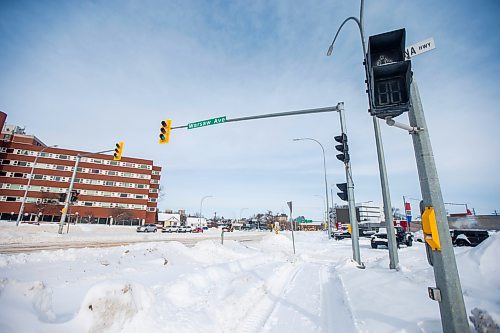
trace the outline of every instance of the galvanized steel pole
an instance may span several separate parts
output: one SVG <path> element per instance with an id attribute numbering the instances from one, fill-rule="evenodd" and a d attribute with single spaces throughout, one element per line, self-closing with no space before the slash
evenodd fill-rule
<path id="1" fill-rule="evenodd" d="M 430 260 L 433 266 L 436 286 L 440 291 L 441 295 L 439 306 L 443 331 L 447 333 L 461 333 L 470 332 L 465 306 L 452 243 L 443 199 L 429 135 L 417 86 L 415 79 L 411 86 L 411 95 L 412 107 L 409 111 L 408 115 L 411 126 L 417 127 L 424 130 L 412 133 L 412 137 L 423 202 L 424 207 L 434 207 L 441 250 L 432 250 L 427 245 L 427 250 L 430 255 Z"/>
<path id="2" fill-rule="evenodd" d="M 351 236 L 352 242 L 353 258 L 358 264 L 358 268 L 365 268 L 365 267 L 361 260 L 359 244 L 359 233 L 356 214 L 354 192 L 354 184 L 352 179 L 352 175 L 350 162 L 348 159 L 345 163 L 345 168 L 347 188 L 348 201 L 349 213 L 349 219 L 351 226 Z M 346 133 L 345 117 L 344 112 L 344 108 L 343 104 L 339 103 L 338 108 L 339 108 L 339 112 L 341 128 L 341 133 Z"/>

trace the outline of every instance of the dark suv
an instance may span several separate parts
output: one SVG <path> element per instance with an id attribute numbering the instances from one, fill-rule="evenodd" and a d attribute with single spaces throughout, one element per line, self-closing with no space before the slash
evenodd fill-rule
<path id="1" fill-rule="evenodd" d="M 489 237 L 488 230 L 463 229 L 450 229 L 450 237 L 451 235 L 453 245 L 458 246 L 476 246 Z"/>
<path id="2" fill-rule="evenodd" d="M 402 243 L 411 248 L 413 240 L 413 235 L 404 231 L 403 227 L 395 227 L 397 245 L 398 249 Z M 387 235 L 387 228 L 380 228 L 378 232 L 371 236 L 371 247 L 376 248 L 380 245 L 388 246 Z"/>

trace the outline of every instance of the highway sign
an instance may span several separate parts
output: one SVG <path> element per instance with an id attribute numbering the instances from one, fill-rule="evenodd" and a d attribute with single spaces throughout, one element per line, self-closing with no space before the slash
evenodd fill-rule
<path id="1" fill-rule="evenodd" d="M 201 121 L 190 123 L 188 124 L 187 128 L 190 129 L 212 125 L 218 124 L 226 122 L 226 116 L 221 116 L 223 117 L 219 117 Z"/>
<path id="2" fill-rule="evenodd" d="M 405 49 L 405 56 L 406 60 L 409 60 L 410 58 L 425 52 L 432 50 L 436 48 L 435 43 L 433 38 L 432 37 L 417 43 L 410 46 Z"/>

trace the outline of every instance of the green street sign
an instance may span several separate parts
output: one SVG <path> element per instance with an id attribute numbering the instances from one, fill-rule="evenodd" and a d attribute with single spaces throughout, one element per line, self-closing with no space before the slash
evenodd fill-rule
<path id="1" fill-rule="evenodd" d="M 219 117 L 201 121 L 190 123 L 189 123 L 187 128 L 190 129 L 212 125 L 218 124 L 226 122 L 226 116 L 221 116 L 223 117 Z"/>

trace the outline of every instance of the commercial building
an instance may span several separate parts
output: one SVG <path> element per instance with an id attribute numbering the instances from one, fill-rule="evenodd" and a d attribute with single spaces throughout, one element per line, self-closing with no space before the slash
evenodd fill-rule
<path id="1" fill-rule="evenodd" d="M 63 197 L 68 190 L 77 155 L 89 154 L 88 152 L 78 151 L 56 147 L 49 147 L 34 135 L 28 135 L 18 126 L 4 125 L 1 132 L 0 153 L 0 219 L 13 221 L 17 219 L 29 180 L 32 173 L 21 221 L 26 222 L 60 222 Z M 68 209 L 69 221 L 79 223 L 118 224 L 135 225 L 157 222 L 157 204 L 160 187 L 161 167 L 153 165 L 153 160 L 125 157 L 115 162 L 112 155 L 92 154 L 91 156 L 81 157 L 77 170 L 74 186 L 75 193 L 71 196 L 76 199 Z"/>

